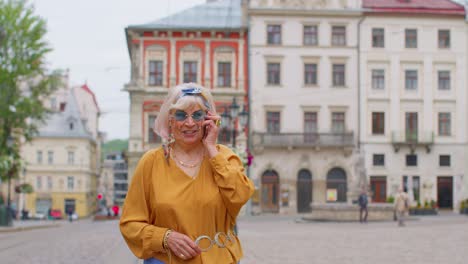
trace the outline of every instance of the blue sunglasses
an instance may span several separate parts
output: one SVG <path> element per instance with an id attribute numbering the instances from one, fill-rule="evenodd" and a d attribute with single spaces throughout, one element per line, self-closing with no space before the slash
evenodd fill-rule
<path id="1" fill-rule="evenodd" d="M 193 121 L 198 122 L 204 120 L 206 115 L 205 111 L 201 110 L 199 110 L 194 112 L 189 116 L 191 116 Z M 173 116 L 174 116 L 175 120 L 178 121 L 184 121 L 188 118 L 189 114 L 182 110 L 176 110 Z"/>

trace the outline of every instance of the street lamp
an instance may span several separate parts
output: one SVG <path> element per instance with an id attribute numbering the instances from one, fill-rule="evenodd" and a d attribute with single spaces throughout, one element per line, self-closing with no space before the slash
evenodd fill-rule
<path id="1" fill-rule="evenodd" d="M 11 221 L 11 197 L 10 199 L 11 193 L 11 180 L 12 168 L 10 168 L 7 174 L 8 178 L 8 182 L 7 201 L 7 206 L 6 221 L 7 225 L 9 226 L 12 224 Z M 12 149 L 14 142 L 14 141 L 13 137 L 9 136 L 8 136 L 6 144 L 7 144 L 7 146 L 8 154 L 11 155 Z"/>
<path id="2" fill-rule="evenodd" d="M 230 106 L 226 106 L 224 111 L 221 115 L 222 121 L 222 129 L 232 130 L 232 147 L 234 148 L 236 147 L 237 121 L 241 127 L 242 132 L 247 123 L 248 119 L 248 113 L 246 110 L 246 106 L 244 105 L 242 110 L 243 111 L 239 112 L 240 107 L 237 103 L 235 96 Z M 228 111 L 228 107 L 229 109 L 231 111 Z"/>

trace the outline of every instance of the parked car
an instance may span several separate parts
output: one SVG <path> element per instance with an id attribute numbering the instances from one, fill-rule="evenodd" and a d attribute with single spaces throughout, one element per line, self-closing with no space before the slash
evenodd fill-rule
<path id="1" fill-rule="evenodd" d="M 28 218 L 38 220 L 42 220 L 46 219 L 47 213 L 43 212 L 34 212 L 36 213 L 29 212 Z"/>
<path id="2" fill-rule="evenodd" d="M 53 219 L 63 219 L 63 216 L 61 210 L 57 209 L 52 209 L 50 212 L 50 217 Z"/>

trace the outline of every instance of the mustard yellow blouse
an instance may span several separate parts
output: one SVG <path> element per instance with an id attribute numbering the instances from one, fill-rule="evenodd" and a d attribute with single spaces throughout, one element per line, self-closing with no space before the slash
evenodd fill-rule
<path id="1" fill-rule="evenodd" d="M 149 151 L 141 159 L 138 164 L 129 187 L 120 221 L 120 230 L 131 251 L 139 258 L 145 259 L 153 257 L 169 264 L 169 257 L 164 251 L 162 246 L 164 234 L 169 228 L 188 236 L 193 240 L 202 235 L 208 235 L 212 240 L 217 232 L 227 232 L 232 230 L 241 207 L 246 203 L 253 193 L 254 187 L 252 182 L 244 173 L 244 168 L 240 159 L 233 151 L 222 145 L 216 145 L 219 152 L 213 159 L 206 157 L 202 162 L 198 175 L 193 178 L 189 176 L 170 158 L 167 164 L 162 147 Z M 206 264 L 219 263 L 223 264 L 236 263 L 243 255 L 239 240 L 236 236 L 234 242 L 225 248 L 219 248 L 216 244 L 209 250 L 194 258 L 185 261 L 172 254 L 170 263 L 181 263 Z"/>

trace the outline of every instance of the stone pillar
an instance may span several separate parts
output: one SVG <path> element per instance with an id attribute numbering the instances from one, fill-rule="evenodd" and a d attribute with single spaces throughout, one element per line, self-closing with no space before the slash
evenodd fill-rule
<path id="1" fill-rule="evenodd" d="M 204 87 L 211 88 L 212 88 L 211 85 L 210 80 L 214 77 L 210 75 L 211 73 L 211 65 L 210 56 L 211 52 L 210 45 L 211 44 L 210 40 L 206 40 L 205 45 L 205 76 L 203 77 L 204 79 Z"/>
<path id="2" fill-rule="evenodd" d="M 173 87 L 177 84 L 176 73 L 176 64 L 180 62 L 176 61 L 176 49 L 175 40 L 171 38 L 170 41 L 170 63 L 171 61 L 170 68 L 170 80 L 169 87 Z"/>

